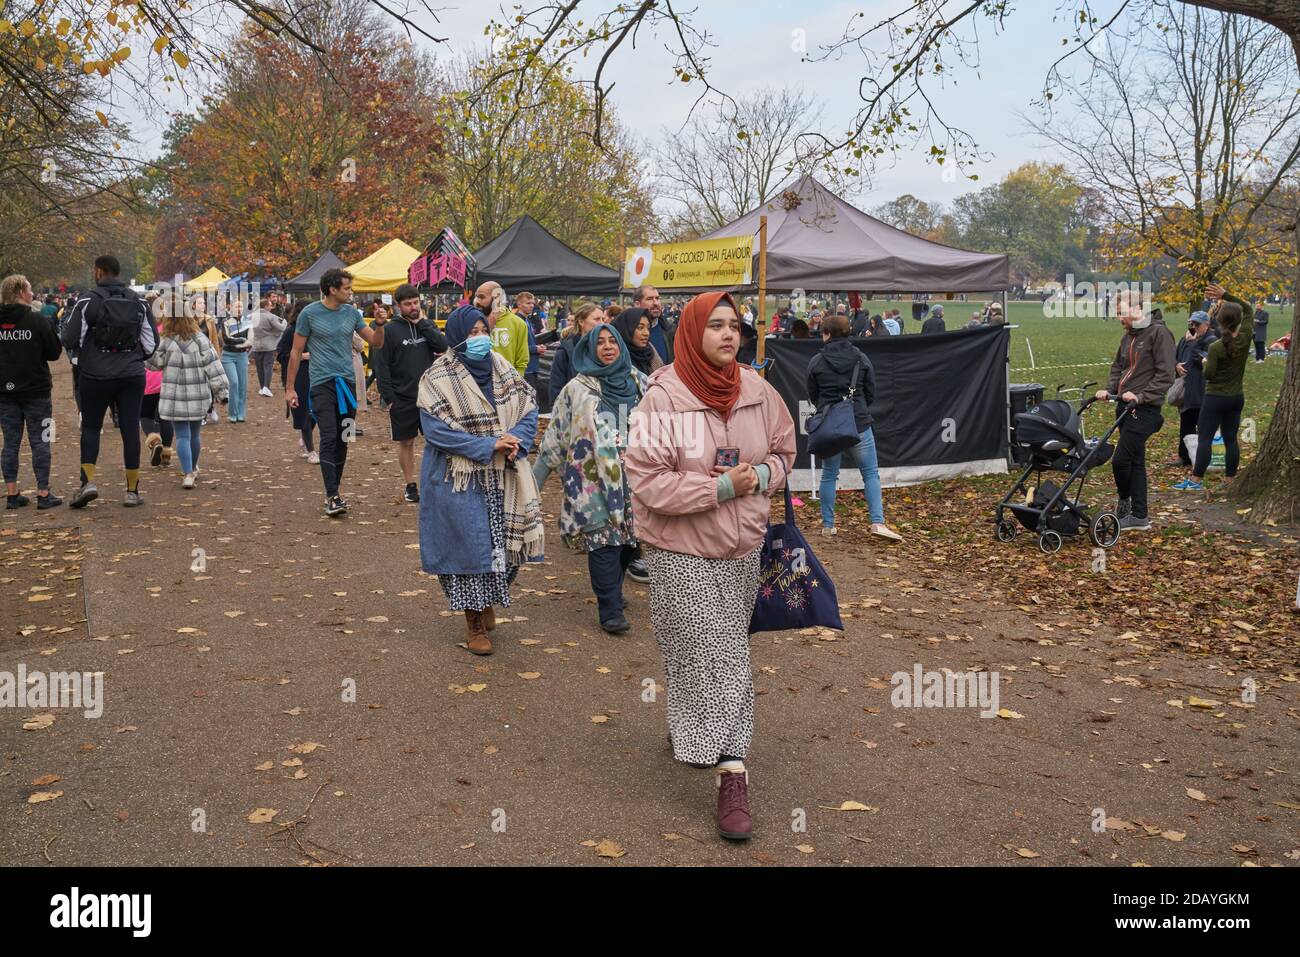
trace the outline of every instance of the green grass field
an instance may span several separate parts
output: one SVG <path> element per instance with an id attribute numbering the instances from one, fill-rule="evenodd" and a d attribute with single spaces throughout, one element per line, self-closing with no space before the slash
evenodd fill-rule
<path id="1" fill-rule="evenodd" d="M 1010 302 L 1008 319 L 1012 327 L 1010 353 L 1013 383 L 1039 383 L 1045 386 L 1045 398 L 1052 398 L 1058 384 L 1074 387 L 1096 380 L 1105 385 L 1109 367 L 1124 331 L 1117 319 L 1045 317 L 1042 305 L 1036 302 Z M 1243 462 L 1248 461 L 1267 428 L 1282 384 L 1286 358 L 1270 357 L 1262 365 L 1250 360 L 1246 367 L 1244 420 L 1254 420 L 1254 444 L 1243 428 L 1242 444 Z M 1176 453 L 1178 437 L 1178 409 L 1164 408 L 1166 423 L 1150 445 L 1149 460 L 1160 462 Z M 960 328 L 983 303 L 944 302 L 947 328 Z M 1291 307 L 1270 306 L 1269 342 L 1289 332 L 1292 320 Z M 1162 307 L 1167 324 L 1177 340 L 1186 333 L 1187 308 Z M 873 301 L 868 305 L 873 314 L 887 308 L 899 308 L 910 318 L 910 302 Z M 1089 434 L 1095 434 L 1102 427 L 1104 410 L 1097 408 L 1088 415 Z M 906 333 L 918 333 L 920 324 L 907 318 Z"/>

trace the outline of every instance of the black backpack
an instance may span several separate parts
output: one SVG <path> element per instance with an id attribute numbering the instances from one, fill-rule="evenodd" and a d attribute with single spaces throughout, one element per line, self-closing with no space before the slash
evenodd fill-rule
<path id="1" fill-rule="evenodd" d="M 98 286 L 90 293 L 91 299 L 87 305 L 85 320 L 90 325 L 90 339 L 100 351 L 111 353 L 130 352 L 140 345 L 141 324 L 144 316 L 141 300 L 123 289 L 111 289 L 107 291 Z"/>

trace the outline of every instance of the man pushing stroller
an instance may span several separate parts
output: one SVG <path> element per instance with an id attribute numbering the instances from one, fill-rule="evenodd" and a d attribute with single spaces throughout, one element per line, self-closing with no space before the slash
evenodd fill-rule
<path id="1" fill-rule="evenodd" d="M 1116 297 L 1117 314 L 1126 331 L 1111 367 L 1108 389 L 1095 393 L 1101 402 L 1116 396 L 1121 404 L 1118 415 L 1123 416 L 1115 453 L 1111 461 L 1118 497 L 1117 510 L 1121 531 L 1142 531 L 1152 528 L 1148 516 L 1148 481 L 1146 467 L 1146 443 L 1164 425 L 1161 411 L 1167 391 L 1175 380 L 1175 345 L 1173 335 L 1158 313 L 1143 314 L 1141 296 L 1133 290 L 1122 290 Z"/>

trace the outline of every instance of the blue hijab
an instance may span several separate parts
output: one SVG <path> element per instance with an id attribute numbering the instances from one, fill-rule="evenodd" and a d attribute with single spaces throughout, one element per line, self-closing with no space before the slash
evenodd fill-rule
<path id="1" fill-rule="evenodd" d="M 474 359 L 465 354 L 464 344 L 474 326 L 480 321 L 487 327 L 487 319 L 479 309 L 471 305 L 463 305 L 454 310 L 447 319 L 445 333 L 449 350 L 467 369 L 489 403 L 495 408 L 495 398 L 492 383 L 493 362 L 491 353 L 480 359 Z"/>
<path id="2" fill-rule="evenodd" d="M 600 383 L 601 395 L 599 410 L 608 413 L 621 425 L 639 400 L 636 378 L 633 373 L 628 347 L 615 327 L 607 323 L 601 323 L 580 338 L 574 349 L 573 357 L 574 367 L 577 373 L 595 378 Z M 608 329 L 618 343 L 620 351 L 618 357 L 607 365 L 600 362 L 596 351 L 598 338 L 601 331 Z M 626 407 L 626 412 L 620 413 L 620 407 Z"/>

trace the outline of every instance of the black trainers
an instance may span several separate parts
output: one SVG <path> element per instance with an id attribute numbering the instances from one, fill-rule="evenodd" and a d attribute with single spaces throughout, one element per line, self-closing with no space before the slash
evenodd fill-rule
<path id="1" fill-rule="evenodd" d="M 627 576 L 638 583 L 649 583 L 651 579 L 648 568 L 643 559 L 639 558 L 628 564 L 626 571 Z"/>
<path id="2" fill-rule="evenodd" d="M 417 483 L 410 483 L 405 486 L 404 500 L 409 503 L 419 503 L 419 491 Z"/>
<path id="3" fill-rule="evenodd" d="M 51 492 L 45 496 L 38 496 L 37 501 L 37 509 L 43 510 L 59 506 L 63 503 L 62 499 Z"/>
<path id="4" fill-rule="evenodd" d="M 11 495 L 7 495 L 6 509 L 15 509 L 27 506 L 29 503 L 29 498 L 21 494 L 15 494 Z"/>
<path id="5" fill-rule="evenodd" d="M 1131 514 L 1131 499 L 1118 499 L 1115 510 L 1117 517 L 1122 519 Z"/>
<path id="6" fill-rule="evenodd" d="M 327 504 L 325 510 L 325 514 L 330 517 L 340 516 L 346 514 L 347 510 L 347 505 L 340 496 L 336 495 L 327 500 Z"/>
<path id="7" fill-rule="evenodd" d="M 607 634 L 621 634 L 630 630 L 630 624 L 621 613 L 618 617 L 600 622 L 600 626 Z"/>
<path id="8" fill-rule="evenodd" d="M 88 482 L 83 484 L 73 496 L 69 502 L 70 508 L 79 509 L 85 507 L 88 503 L 94 500 L 98 497 L 98 490 L 94 483 Z"/>

